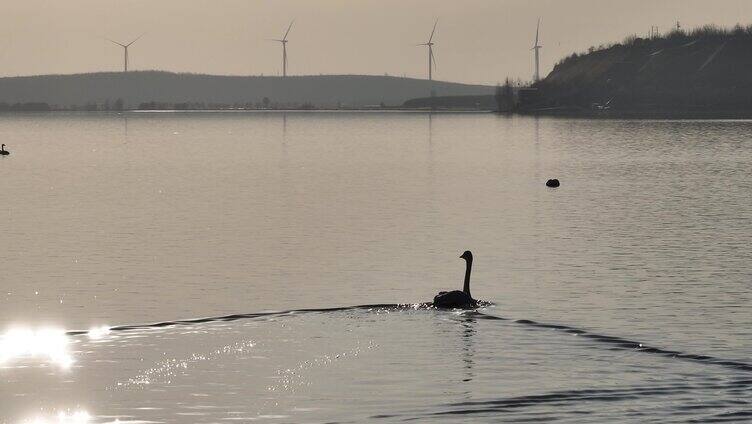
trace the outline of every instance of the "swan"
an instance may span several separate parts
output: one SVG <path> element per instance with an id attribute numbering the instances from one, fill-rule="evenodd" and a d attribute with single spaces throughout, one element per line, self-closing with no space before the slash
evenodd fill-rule
<path id="1" fill-rule="evenodd" d="M 9 152 L 5 150 L 5 144 L 2 144 L 0 148 L 0 155 L 9 155 Z"/>
<path id="2" fill-rule="evenodd" d="M 470 251 L 466 251 L 459 257 L 466 260 L 466 269 L 463 289 L 462 291 L 458 290 L 447 292 L 443 291 L 434 297 L 433 306 L 439 308 L 450 308 L 471 309 L 477 307 L 478 303 L 470 294 L 470 277 L 473 259 L 473 255 Z"/>

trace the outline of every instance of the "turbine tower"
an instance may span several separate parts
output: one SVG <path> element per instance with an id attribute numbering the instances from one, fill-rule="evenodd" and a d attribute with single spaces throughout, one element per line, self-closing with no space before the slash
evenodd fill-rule
<path id="1" fill-rule="evenodd" d="M 120 43 L 113 40 L 107 39 L 111 42 L 124 48 L 124 71 L 122 72 L 128 72 L 128 48 L 142 37 L 143 37 L 144 33 L 129 43 L 125 44 Z"/>
<path id="2" fill-rule="evenodd" d="M 286 45 L 288 41 L 287 38 L 288 35 L 294 22 L 294 19 L 289 25 L 287 30 L 282 38 L 283 39 L 273 39 L 270 41 L 276 41 L 282 43 L 282 76 L 285 77 L 287 76 L 287 60 Z"/>
<path id="3" fill-rule="evenodd" d="M 534 50 L 535 60 L 535 69 L 533 78 L 534 82 L 538 82 L 540 78 L 539 69 L 539 49 L 543 47 L 539 43 L 539 37 L 540 17 L 538 20 L 536 31 L 535 43 L 531 50 Z"/>
<path id="4" fill-rule="evenodd" d="M 433 50 L 432 48 L 435 43 L 432 42 L 438 20 L 437 18 L 434 25 L 433 29 L 427 42 L 426 43 L 418 44 L 418 46 L 428 46 L 428 78 L 430 82 L 432 79 L 432 72 L 435 66 L 435 58 L 433 54 Z"/>

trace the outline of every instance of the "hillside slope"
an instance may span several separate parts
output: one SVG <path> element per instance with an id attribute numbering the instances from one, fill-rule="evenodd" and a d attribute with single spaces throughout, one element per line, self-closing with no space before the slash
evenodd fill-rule
<path id="1" fill-rule="evenodd" d="M 493 87 L 416 79 L 384 76 L 335 75 L 315 76 L 270 77 L 252 76 L 220 76 L 147 71 L 123 73 L 103 73 L 0 78 L 0 102 L 7 103 L 43 102 L 62 107 L 90 103 L 112 102 L 120 98 L 125 102 L 126 107 L 137 107 L 140 103 L 153 101 L 171 103 L 217 103 L 232 104 L 259 103 L 266 96 L 271 102 L 283 105 L 290 105 L 306 103 L 327 107 L 341 105 L 355 107 L 373 104 L 399 105 L 408 99 L 430 95 L 432 89 L 439 95 L 470 95 L 493 94 Z"/>
<path id="2" fill-rule="evenodd" d="M 539 92 L 534 101 L 521 107 L 528 110 L 547 108 L 575 108 L 626 111 L 752 111 L 752 30 L 739 28 L 733 31 L 724 31 L 711 29 L 699 30 L 689 34 L 675 32 L 663 38 L 649 39 L 633 39 L 628 42 L 588 53 L 580 56 L 574 55 L 560 62 L 547 77 L 535 85 Z"/>

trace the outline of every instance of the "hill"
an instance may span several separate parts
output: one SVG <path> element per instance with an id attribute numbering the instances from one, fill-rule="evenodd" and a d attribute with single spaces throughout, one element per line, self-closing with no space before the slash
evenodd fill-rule
<path id="1" fill-rule="evenodd" d="M 0 78 L 0 103 L 11 105 L 19 103 L 45 103 L 61 108 L 77 105 L 113 103 L 121 98 L 126 108 L 132 108 L 147 102 L 155 102 L 173 104 L 225 104 L 230 105 L 259 104 L 267 98 L 266 105 L 279 106 L 297 106 L 306 104 L 318 107 L 360 107 L 370 105 L 400 105 L 408 99 L 430 95 L 432 89 L 439 95 L 480 95 L 493 93 L 493 87 L 387 76 L 336 75 L 275 77 L 253 76 L 226 76 L 187 74 L 153 71 L 120 73 L 101 73 Z"/>
<path id="2" fill-rule="evenodd" d="M 593 111 L 619 113 L 727 115 L 752 114 L 752 27 L 724 30 L 713 27 L 705 27 L 688 33 L 675 31 L 665 36 L 649 39 L 631 38 L 622 43 L 598 49 L 591 49 L 587 54 L 570 56 L 559 63 L 548 76 L 533 86 L 536 92 L 518 106 L 524 111 Z"/>

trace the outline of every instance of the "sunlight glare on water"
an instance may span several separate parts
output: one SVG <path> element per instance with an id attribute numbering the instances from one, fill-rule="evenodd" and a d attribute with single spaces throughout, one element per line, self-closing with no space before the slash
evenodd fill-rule
<path id="1" fill-rule="evenodd" d="M 66 411 L 61 411 L 51 417 L 37 416 L 31 419 L 27 419 L 20 422 L 19 424 L 86 424 L 90 423 L 92 418 L 88 412 L 84 411 L 76 411 L 72 412 Z"/>
<path id="2" fill-rule="evenodd" d="M 109 326 L 96 326 L 89 329 L 87 333 L 88 337 L 92 340 L 97 340 L 101 339 L 105 337 L 111 333 Z"/>
<path id="3" fill-rule="evenodd" d="M 35 329 L 25 328 L 13 328 L 0 335 L 0 366 L 6 366 L 15 361 L 32 360 L 39 360 L 56 365 L 62 369 L 70 368 L 74 361 L 70 348 L 70 340 L 63 330 L 48 328 Z"/>

